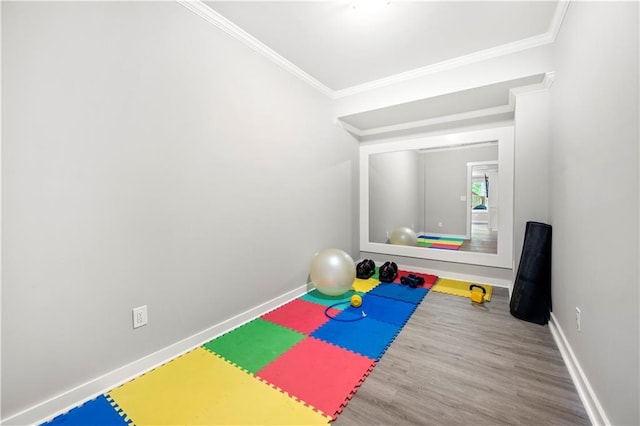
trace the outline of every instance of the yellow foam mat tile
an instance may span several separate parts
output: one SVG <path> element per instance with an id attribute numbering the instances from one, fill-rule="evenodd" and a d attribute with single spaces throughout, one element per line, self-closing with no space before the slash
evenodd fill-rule
<path id="1" fill-rule="evenodd" d="M 380 282 L 379 280 L 371 278 L 367 279 L 362 279 L 356 278 L 352 285 L 352 289 L 358 292 L 365 293 L 377 286 Z"/>
<path id="2" fill-rule="evenodd" d="M 472 283 L 483 287 L 486 291 L 485 300 L 490 302 L 493 288 L 491 285 L 468 282 L 444 278 L 439 278 L 431 290 L 432 291 L 448 294 L 470 298 L 470 292 L 469 287 Z"/>
<path id="3" fill-rule="evenodd" d="M 109 392 L 107 396 L 112 399 L 137 426 L 148 425 L 213 425 L 218 424 L 305 425 L 328 424 L 331 418 L 261 381 L 245 371 L 230 364 L 202 348 L 197 348 Z"/>

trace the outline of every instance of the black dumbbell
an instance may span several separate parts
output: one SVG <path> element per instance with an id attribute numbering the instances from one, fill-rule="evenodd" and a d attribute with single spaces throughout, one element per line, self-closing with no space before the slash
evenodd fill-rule
<path id="1" fill-rule="evenodd" d="M 357 278 L 363 279 L 367 279 L 371 277 L 375 272 L 375 261 L 368 259 L 366 259 L 357 264 L 356 268 L 357 272 Z"/>
<path id="2" fill-rule="evenodd" d="M 413 274 L 411 274 L 407 276 L 404 276 L 400 278 L 401 284 L 407 285 L 413 288 L 424 285 L 424 278 L 420 277 Z"/>
<path id="3" fill-rule="evenodd" d="M 380 267 L 379 274 L 380 281 L 385 282 L 393 282 L 397 275 L 398 268 L 395 262 L 391 262 L 387 261 Z"/>
<path id="4" fill-rule="evenodd" d="M 412 274 L 410 274 L 409 277 L 413 279 L 417 282 L 417 286 L 423 286 L 425 282 L 424 278 L 423 277 Z"/>

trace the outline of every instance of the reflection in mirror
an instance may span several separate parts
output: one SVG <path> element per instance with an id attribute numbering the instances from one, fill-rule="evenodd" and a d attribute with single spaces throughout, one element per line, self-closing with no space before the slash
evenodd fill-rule
<path id="1" fill-rule="evenodd" d="M 513 126 L 502 127 L 406 140 L 399 140 L 363 145 L 360 149 L 360 206 L 361 220 L 360 235 L 361 251 L 507 268 L 512 267 L 513 181 Z M 390 243 L 390 234 L 401 226 L 411 228 L 418 236 L 416 247 Z"/>
<path id="2" fill-rule="evenodd" d="M 467 167 L 470 178 L 470 202 L 467 220 L 470 221 L 470 233 L 469 238 L 465 240 L 460 249 L 485 253 L 497 253 L 498 220 L 499 216 L 498 206 L 499 192 L 498 165 L 497 156 L 495 161 L 477 162 L 468 163 Z"/>
<path id="3" fill-rule="evenodd" d="M 497 141 L 458 146 L 427 148 L 374 154 L 369 157 L 369 236 L 370 242 L 389 243 L 389 234 L 400 227 L 410 227 L 418 236 L 418 246 L 446 250 L 478 251 L 497 254 L 497 180 L 498 146 Z M 496 182 L 492 198 L 487 197 L 488 180 Z M 494 217 L 489 221 L 490 207 Z"/>

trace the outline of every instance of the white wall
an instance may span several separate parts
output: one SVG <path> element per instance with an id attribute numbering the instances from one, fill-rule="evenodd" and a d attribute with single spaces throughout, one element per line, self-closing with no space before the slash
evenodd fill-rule
<path id="1" fill-rule="evenodd" d="M 514 228 L 513 232 L 514 244 L 514 280 L 517 273 L 523 246 L 526 222 L 531 221 L 548 223 L 549 219 L 549 139 L 549 90 L 540 90 L 534 92 L 522 93 L 516 96 L 515 109 L 515 146 L 514 153 L 515 157 L 514 180 Z"/>
<path id="2" fill-rule="evenodd" d="M 429 151 L 423 153 L 425 173 L 425 192 L 422 200 L 425 206 L 425 226 L 424 231 L 434 233 L 465 236 L 467 228 L 467 216 L 468 200 L 470 196 L 470 188 L 467 188 L 467 162 L 473 162 L 498 160 L 498 146 L 481 146 Z M 461 200 L 460 196 L 466 196 L 466 200 Z"/>
<path id="3" fill-rule="evenodd" d="M 357 153 L 357 144 L 333 123 L 329 99 L 174 2 L 88 2 L 42 3 L 2 2 L 2 221 L 2 416 L 6 417 L 193 334 L 306 283 L 312 254 L 330 246 L 351 251 L 357 227 L 353 227 Z M 148 304 L 150 325 L 134 331 L 131 324 L 131 308 Z"/>
<path id="4" fill-rule="evenodd" d="M 553 251 L 552 280 L 553 312 L 565 334 L 609 421 L 617 425 L 636 425 L 640 423 L 639 360 L 639 181 L 639 97 L 638 93 L 639 61 L 638 2 L 572 2 L 554 47 L 556 75 L 550 94 L 551 114 L 550 220 L 553 227 Z M 574 319 L 575 307 L 581 308 L 582 332 L 577 332 Z"/>
<path id="5" fill-rule="evenodd" d="M 409 227 L 418 233 L 419 215 L 419 154 L 415 151 L 403 151 L 384 153 L 372 155 L 369 160 L 369 220 L 369 237 L 371 242 L 386 243 L 390 232 L 399 227 Z"/>

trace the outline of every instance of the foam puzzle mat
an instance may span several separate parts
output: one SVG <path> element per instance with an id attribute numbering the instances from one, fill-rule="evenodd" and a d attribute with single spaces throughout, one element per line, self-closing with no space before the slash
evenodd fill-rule
<path id="1" fill-rule="evenodd" d="M 336 316 L 341 310 L 334 308 L 327 309 L 324 305 L 314 303 L 298 298 L 262 316 L 261 318 L 307 335 L 328 321 L 329 317 L 325 313 L 326 310 L 329 315 Z M 347 304 L 340 304 L 344 307 Z"/>
<path id="2" fill-rule="evenodd" d="M 413 288 L 395 283 L 382 283 L 374 288 L 369 294 L 388 298 L 390 299 L 404 301 L 409 303 L 418 304 L 423 300 L 429 290 L 425 288 Z"/>
<path id="3" fill-rule="evenodd" d="M 408 320 L 416 308 L 415 304 L 393 299 L 378 296 L 371 294 L 364 294 L 362 304 L 367 307 L 365 311 L 368 318 L 402 327 Z M 363 309 L 348 306 L 341 315 L 347 316 L 350 312 L 353 317 L 358 317 Z"/>
<path id="4" fill-rule="evenodd" d="M 424 280 L 424 287 L 430 289 L 435 284 L 438 279 L 438 276 L 430 274 L 414 272 L 402 270 L 398 270 L 398 275 L 394 281 L 396 283 L 401 283 L 401 278 L 407 276 L 412 275 L 420 277 Z"/>
<path id="5" fill-rule="evenodd" d="M 301 297 L 301 299 L 311 302 L 326 306 L 335 306 L 335 309 L 343 310 L 348 304 L 352 295 L 361 293 L 351 290 L 343 295 L 339 296 L 329 296 L 325 295 L 314 289 Z"/>
<path id="6" fill-rule="evenodd" d="M 470 298 L 471 296 L 471 292 L 469 288 L 472 283 L 485 289 L 485 301 L 489 302 L 491 299 L 493 288 L 491 285 L 474 283 L 466 281 L 462 281 L 444 278 L 440 278 L 432 289 L 433 291 L 446 294 Z"/>
<path id="7" fill-rule="evenodd" d="M 262 370 L 257 374 L 263 379 L 282 389 L 286 389 L 289 394 L 306 402 L 335 418 L 350 398 L 375 365 L 373 360 L 364 356 L 316 339 L 312 337 L 308 337 Z"/>
<path id="8" fill-rule="evenodd" d="M 185 425 L 252 424 L 308 425 L 329 423 L 336 418 L 384 354 L 428 292 L 437 276 L 401 270 L 395 283 L 382 283 L 376 278 L 354 280 L 352 289 L 342 296 L 332 297 L 313 290 L 242 325 L 57 417 L 44 424 L 53 425 L 138 425 L 177 424 Z M 414 288 L 399 283 L 400 276 L 410 273 L 424 277 L 425 285 Z M 350 307 L 350 297 L 355 294 L 362 295 L 362 307 Z"/>
<path id="9" fill-rule="evenodd" d="M 265 320 L 258 318 L 239 327 L 205 344 L 203 347 L 217 354 L 234 364 L 250 372 L 254 373 L 288 350 L 305 337 L 305 335 Z"/>
<path id="10" fill-rule="evenodd" d="M 307 405 L 289 396 L 245 371 L 230 364 L 214 354 L 202 348 L 196 349 L 109 392 L 108 396 L 136 425 L 160 425 L 266 424 L 327 424 L 328 418 Z"/>
<path id="11" fill-rule="evenodd" d="M 464 242 L 464 238 L 447 237 L 426 235 L 420 235 L 417 239 L 417 245 L 422 247 L 439 249 L 454 250 L 458 250 Z"/>

